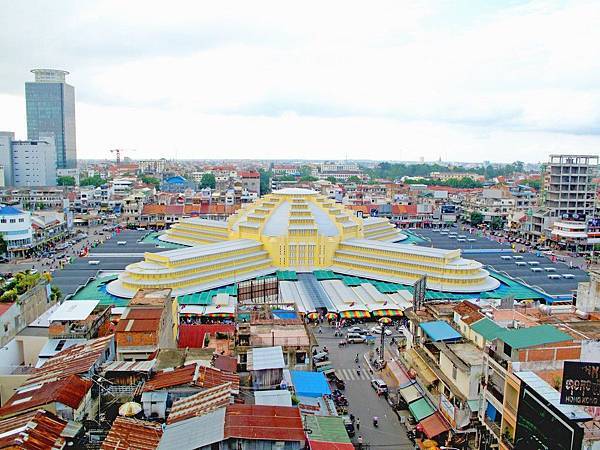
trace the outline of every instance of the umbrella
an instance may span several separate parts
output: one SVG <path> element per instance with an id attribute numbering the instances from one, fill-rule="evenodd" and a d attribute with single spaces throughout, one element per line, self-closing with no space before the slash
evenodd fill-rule
<path id="1" fill-rule="evenodd" d="M 326 318 L 329 319 L 336 319 L 337 317 L 337 313 L 331 312 L 330 312 L 326 314 Z"/>
<path id="2" fill-rule="evenodd" d="M 380 324 L 388 324 L 392 322 L 392 319 L 388 317 L 382 317 L 379 321 Z"/>
<path id="3" fill-rule="evenodd" d="M 310 313 L 306 316 L 311 320 L 314 320 L 318 318 L 319 317 L 318 313 L 314 312 Z"/>
<path id="4" fill-rule="evenodd" d="M 140 404 L 135 402 L 127 402 L 125 403 L 119 407 L 119 415 L 131 417 L 137 415 L 140 411 L 141 413 L 142 408 Z"/>

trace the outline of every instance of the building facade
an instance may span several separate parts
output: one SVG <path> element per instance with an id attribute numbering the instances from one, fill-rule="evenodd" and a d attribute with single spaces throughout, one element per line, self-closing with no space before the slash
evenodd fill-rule
<path id="1" fill-rule="evenodd" d="M 54 134 L 55 142 L 57 167 L 62 169 L 67 168 L 73 168 L 77 167 L 75 116 L 75 103 L 74 88 L 65 82 L 66 71 L 47 69 L 34 69 L 35 81 L 25 83 L 28 140 L 39 140 L 42 136 L 46 136 L 50 133 Z"/>
<path id="2" fill-rule="evenodd" d="M 42 186 L 53 186 L 57 184 L 56 173 L 56 149 L 53 139 L 46 137 L 42 140 L 34 141 L 12 141 L 11 149 L 13 174 L 12 173 L 13 185 L 17 187 Z"/>

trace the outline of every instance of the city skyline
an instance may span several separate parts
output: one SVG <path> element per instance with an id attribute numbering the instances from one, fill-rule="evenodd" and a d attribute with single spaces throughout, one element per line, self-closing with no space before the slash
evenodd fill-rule
<path id="1" fill-rule="evenodd" d="M 67 1 L 57 5 L 35 4 L 37 13 L 22 21 L 22 5 L 4 4 L 0 46 L 5 57 L 0 66 L 4 75 L 0 83 L 0 129 L 15 131 L 18 139 L 26 138 L 24 85 L 33 67 L 46 67 L 71 71 L 70 83 L 77 87 L 78 157 L 99 159 L 110 158 L 109 148 L 131 148 L 149 158 L 167 156 L 185 159 L 243 158 L 286 159 L 359 159 L 449 161 L 540 162 L 552 153 L 598 153 L 600 143 L 599 63 L 589 57 L 600 37 L 596 24 L 600 11 L 593 2 L 531 2 L 497 5 L 441 2 L 406 4 L 380 2 L 366 10 L 351 3 L 295 7 L 272 3 L 200 6 L 183 2 L 178 5 L 105 3 L 92 6 Z M 59 15 L 66 31 L 59 34 L 48 28 Z"/>

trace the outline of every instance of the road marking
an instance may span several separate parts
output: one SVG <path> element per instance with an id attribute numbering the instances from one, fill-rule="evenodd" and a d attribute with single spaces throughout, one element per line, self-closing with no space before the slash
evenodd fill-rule
<path id="1" fill-rule="evenodd" d="M 365 372 L 361 370 L 361 372 L 359 376 L 355 369 L 336 369 L 338 370 L 340 375 L 340 379 L 347 381 L 367 380 L 369 379 L 365 373 Z"/>

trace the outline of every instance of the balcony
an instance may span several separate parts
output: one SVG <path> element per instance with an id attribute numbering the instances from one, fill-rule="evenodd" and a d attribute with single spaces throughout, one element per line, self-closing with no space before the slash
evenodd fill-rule
<path id="1" fill-rule="evenodd" d="M 484 423 L 497 438 L 500 438 L 501 434 L 500 433 L 500 425 L 492 420 L 486 416 L 484 418 Z"/>
<path id="2" fill-rule="evenodd" d="M 508 371 L 508 367 L 509 363 L 501 354 L 487 347 L 486 352 L 489 357 L 488 360 L 495 362 L 494 368 L 499 369 L 498 371 L 502 373 L 505 371 Z"/>
<path id="3" fill-rule="evenodd" d="M 504 445 L 511 450 L 514 449 L 514 445 L 511 439 L 504 435 L 502 435 L 501 440 Z"/>
<path id="4" fill-rule="evenodd" d="M 494 384 L 491 383 L 486 386 L 487 391 L 501 404 L 503 404 L 504 398 L 503 394 L 502 393 Z"/>

